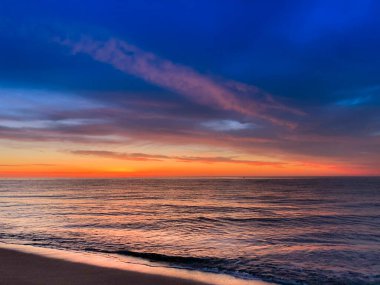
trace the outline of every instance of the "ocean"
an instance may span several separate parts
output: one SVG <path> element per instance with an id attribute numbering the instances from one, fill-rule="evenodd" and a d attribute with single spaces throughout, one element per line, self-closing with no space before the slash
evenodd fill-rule
<path id="1" fill-rule="evenodd" d="M 169 179 L 68 179 L 0 180 L 0 241 L 4 242 L 70 250 L 129 256 L 145 259 L 169 266 L 204 271 L 223 273 L 246 279 L 257 278 L 282 284 L 380 284 L 380 178 L 347 178 L 254 178 L 238 179 L 227 178 Z"/>

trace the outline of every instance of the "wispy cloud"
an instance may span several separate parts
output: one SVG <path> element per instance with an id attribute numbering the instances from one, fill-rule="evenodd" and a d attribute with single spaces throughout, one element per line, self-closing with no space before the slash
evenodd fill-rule
<path id="1" fill-rule="evenodd" d="M 224 163 L 241 164 L 245 164 L 255 166 L 270 166 L 281 167 L 287 164 L 287 163 L 282 162 L 270 161 L 263 161 L 247 160 L 237 159 L 229 157 L 210 157 L 188 156 L 184 156 L 180 157 L 176 156 L 178 157 L 172 157 L 178 161 L 185 162 L 191 162 L 212 163 Z"/>
<path id="2" fill-rule="evenodd" d="M 282 167 L 287 163 L 272 161 L 263 161 L 245 160 L 237 159 L 230 157 L 206 156 L 172 156 L 152 154 L 138 153 L 126 153 L 110 151 L 94 150 L 73 150 L 69 152 L 76 155 L 95 156 L 122 160 L 135 161 L 153 161 L 172 160 L 180 162 L 189 162 L 212 163 L 221 163 L 244 164 L 256 166 L 271 166 Z"/>
<path id="3" fill-rule="evenodd" d="M 373 103 L 377 101 L 376 98 L 378 98 L 380 93 L 380 85 L 376 85 L 372 86 L 368 86 L 361 88 L 350 90 L 345 90 L 337 92 L 336 94 L 342 97 L 345 97 L 345 99 L 338 100 L 335 104 L 338 106 L 348 106 L 348 107 L 367 104 Z"/>
<path id="4" fill-rule="evenodd" d="M 89 55 L 98 61 L 109 64 L 126 73 L 140 78 L 150 83 L 161 87 L 186 97 L 198 103 L 239 113 L 246 116 L 251 116 L 269 121 L 274 124 L 292 127 L 296 126 L 293 122 L 283 119 L 271 111 L 301 114 L 302 112 L 293 109 L 283 105 L 273 99 L 273 97 L 256 87 L 233 81 L 223 82 L 218 82 L 212 78 L 201 74 L 188 67 L 174 63 L 168 60 L 117 39 L 112 39 L 105 41 L 97 41 L 88 37 L 83 37 L 80 41 L 64 40 L 58 40 L 58 42 L 71 48 L 74 53 L 84 53 Z"/>
<path id="5" fill-rule="evenodd" d="M 160 155 L 156 155 L 141 153 L 123 153 L 110 151 L 78 150 L 73 150 L 75 151 L 70 151 L 70 153 L 78 155 L 91 156 L 97 156 L 101 157 L 117 159 L 133 161 L 159 161 L 163 159 L 168 159 L 169 157 L 168 156 Z"/>
<path id="6" fill-rule="evenodd" d="M 209 129 L 217 131 L 237 131 L 251 128 L 255 127 L 250 123 L 242 123 L 238 121 L 232 120 L 213 120 L 211 121 L 203 122 L 202 125 L 203 126 Z"/>
<path id="7" fill-rule="evenodd" d="M 371 100 L 371 96 L 365 96 L 363 97 L 358 97 L 347 99 L 341 100 L 337 102 L 336 101 L 336 105 L 341 106 L 352 106 L 361 105 L 367 103 Z"/>

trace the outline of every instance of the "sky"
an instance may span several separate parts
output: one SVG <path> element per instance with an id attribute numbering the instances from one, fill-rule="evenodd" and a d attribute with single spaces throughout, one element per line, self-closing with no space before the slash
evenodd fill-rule
<path id="1" fill-rule="evenodd" d="M 0 9 L 0 177 L 110 177 L 229 176 L 380 175 L 380 2 L 373 0 L 264 1 L 212 0 L 205 1 L 165 0 L 107 1 L 1 0 Z"/>

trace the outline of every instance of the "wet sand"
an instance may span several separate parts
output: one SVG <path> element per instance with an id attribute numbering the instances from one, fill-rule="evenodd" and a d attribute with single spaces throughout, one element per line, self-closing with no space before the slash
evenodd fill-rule
<path id="1" fill-rule="evenodd" d="M 0 285 L 22 285 L 27 284 L 40 285 L 44 284 L 49 285 L 84 285 L 88 284 L 95 285 L 113 285 L 120 284 L 143 285 L 153 284 L 178 285 L 205 285 L 205 283 L 173 277 L 148 274 L 138 272 L 108 268 L 73 262 L 26 253 L 13 250 L 0 248 Z"/>

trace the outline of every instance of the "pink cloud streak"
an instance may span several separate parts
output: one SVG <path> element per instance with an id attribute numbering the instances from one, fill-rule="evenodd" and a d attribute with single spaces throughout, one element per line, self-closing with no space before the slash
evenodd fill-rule
<path id="1" fill-rule="evenodd" d="M 131 161 L 151 161 L 174 160 L 180 162 L 187 162 L 214 163 L 221 163 L 244 164 L 256 166 L 272 166 L 281 167 L 287 164 L 283 162 L 265 161 L 242 160 L 229 157 L 209 157 L 187 156 L 172 156 L 151 154 L 139 153 L 123 153 L 111 151 L 91 150 L 73 150 L 69 152 L 77 155 L 91 156 L 95 156 L 116 159 Z"/>
<path id="2" fill-rule="evenodd" d="M 274 100 L 271 95 L 263 91 L 256 87 L 233 81 L 226 82 L 225 84 L 217 82 L 211 78 L 197 72 L 188 67 L 171 62 L 156 55 L 142 50 L 137 47 L 117 39 L 111 39 L 107 41 L 97 41 L 87 37 L 83 37 L 80 41 L 73 41 L 69 40 L 59 41 L 62 44 L 71 47 L 74 54 L 79 53 L 84 53 L 89 55 L 96 60 L 105 63 L 109 64 L 127 74 L 133 75 L 155 85 L 159 86 L 188 98 L 200 104 L 216 107 L 225 110 L 237 112 L 243 115 L 260 118 L 269 121 L 273 124 L 294 127 L 294 123 L 283 119 L 279 119 L 276 115 L 270 114 L 270 110 L 274 110 L 301 115 L 303 113 L 283 105 Z M 247 99 L 247 95 L 256 96 L 261 98 L 257 100 Z"/>

